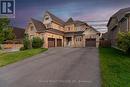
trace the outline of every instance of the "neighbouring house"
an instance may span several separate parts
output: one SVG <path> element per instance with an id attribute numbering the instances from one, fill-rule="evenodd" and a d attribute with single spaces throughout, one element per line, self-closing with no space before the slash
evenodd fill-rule
<path id="1" fill-rule="evenodd" d="M 117 43 L 116 44 L 117 38 L 118 31 L 119 32 L 129 32 L 130 30 L 130 7 L 128 8 L 121 9 L 112 16 L 111 16 L 107 25 L 108 29 L 108 39 L 111 40 L 111 45 L 114 47 L 116 47 Z"/>
<path id="2" fill-rule="evenodd" d="M 31 20 L 29 22 L 27 27 L 26 28 L 25 33 L 28 34 L 29 38 L 32 39 L 34 37 L 39 37 L 44 40 L 44 42 L 43 47 L 47 48 L 54 47 L 98 47 L 99 43 L 99 32 L 94 29 L 94 28 L 90 26 L 86 23 L 81 21 L 76 20 L 76 21 L 71 18 L 70 18 L 65 22 L 51 13 L 47 11 L 46 11 L 43 18 L 43 21 L 41 21 L 31 18 Z"/>
<path id="3" fill-rule="evenodd" d="M 23 48 L 23 41 L 25 30 L 25 29 L 17 27 L 12 27 L 13 31 L 13 32 L 15 35 L 15 39 L 13 40 L 8 40 L 4 41 L 3 45 L 2 43 L 2 48 L 8 50 L 8 51 L 12 51 L 19 50 L 22 46 Z"/>

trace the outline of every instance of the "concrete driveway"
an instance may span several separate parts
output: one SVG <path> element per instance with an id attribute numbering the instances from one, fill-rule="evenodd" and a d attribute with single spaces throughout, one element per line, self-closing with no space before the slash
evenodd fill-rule
<path id="1" fill-rule="evenodd" d="M 0 87 L 100 87 L 100 71 L 99 66 L 98 49 L 96 48 L 51 48 L 46 52 L 28 59 L 26 59 L 20 62 L 18 62 L 14 64 L 9 65 L 0 69 Z"/>

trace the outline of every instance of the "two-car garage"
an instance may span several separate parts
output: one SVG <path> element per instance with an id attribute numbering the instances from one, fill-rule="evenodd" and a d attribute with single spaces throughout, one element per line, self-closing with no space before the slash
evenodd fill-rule
<path id="1" fill-rule="evenodd" d="M 48 48 L 55 47 L 62 47 L 62 39 L 49 38 L 48 39 Z"/>

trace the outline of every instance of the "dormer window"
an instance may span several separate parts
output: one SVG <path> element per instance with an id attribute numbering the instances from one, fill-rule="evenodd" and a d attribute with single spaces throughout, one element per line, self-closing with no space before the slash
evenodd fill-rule
<path id="1" fill-rule="evenodd" d="M 45 20 L 49 20 L 49 17 L 46 17 Z"/>
<path id="2" fill-rule="evenodd" d="M 45 17 L 45 20 L 49 20 L 49 16 L 47 14 Z"/>

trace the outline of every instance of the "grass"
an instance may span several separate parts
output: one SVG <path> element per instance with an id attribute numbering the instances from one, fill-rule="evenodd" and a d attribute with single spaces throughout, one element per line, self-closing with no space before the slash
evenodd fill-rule
<path id="1" fill-rule="evenodd" d="M 99 49 L 100 57 L 101 71 L 102 83 L 102 87 L 130 87 L 130 56 L 128 56 L 124 54 L 122 54 L 124 53 L 120 51 L 113 48 L 101 48 Z"/>
<path id="2" fill-rule="evenodd" d="M 40 49 L 32 49 L 23 51 L 8 53 L 4 53 L 0 55 L 0 67 L 13 63 L 19 61 L 30 57 L 45 51 L 48 49 L 44 49 L 38 48 Z"/>

